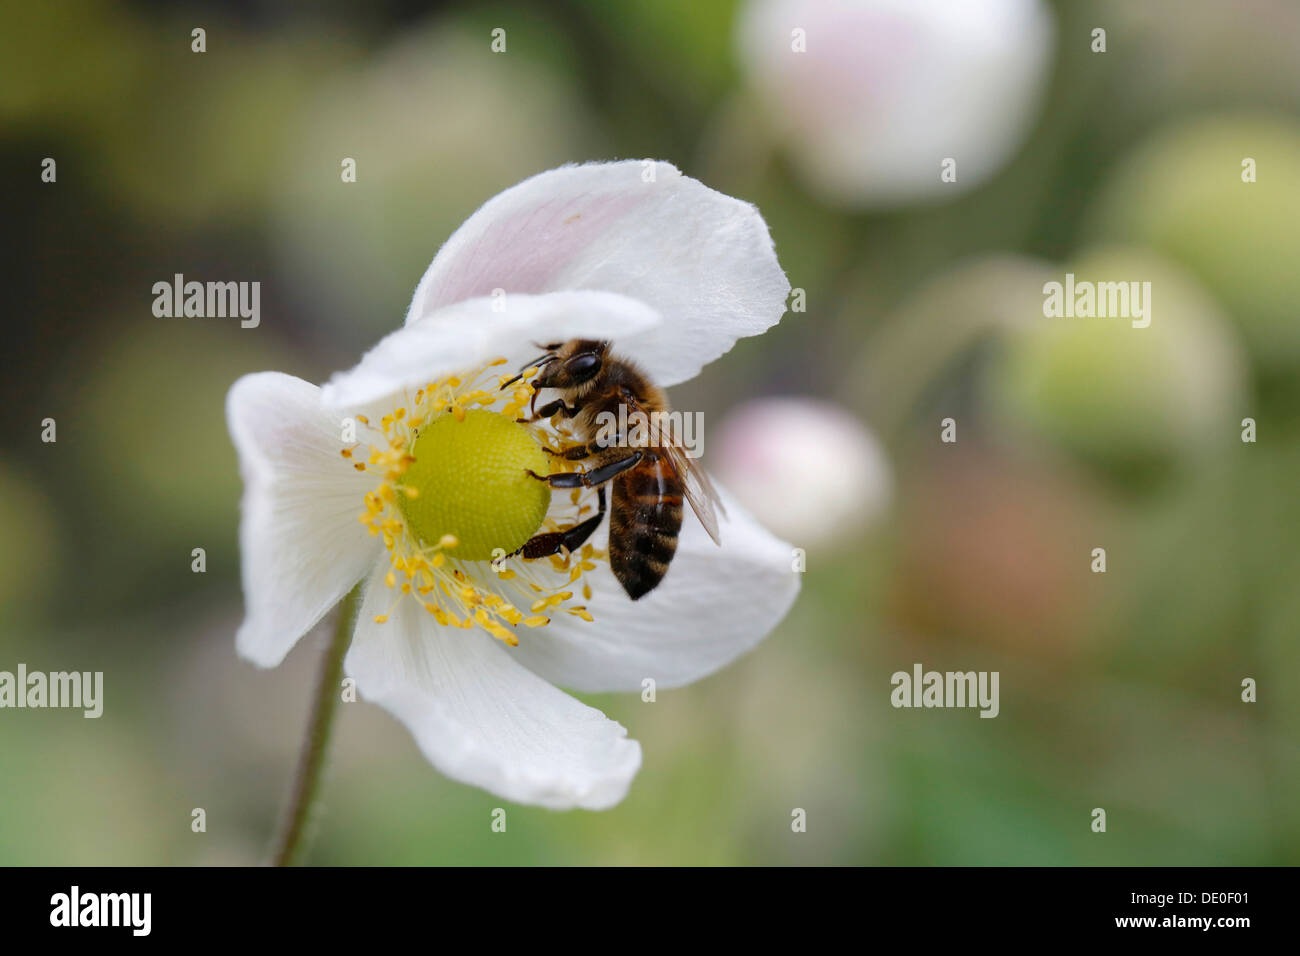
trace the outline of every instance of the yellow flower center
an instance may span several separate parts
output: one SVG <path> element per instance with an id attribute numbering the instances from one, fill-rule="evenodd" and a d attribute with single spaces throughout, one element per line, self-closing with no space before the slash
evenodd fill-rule
<path id="1" fill-rule="evenodd" d="M 585 606 L 570 603 L 581 577 L 607 555 L 585 543 L 577 554 L 562 553 L 528 561 L 514 554 L 536 533 L 569 527 L 595 511 L 580 489 L 570 493 L 571 512 L 557 517 L 547 515 L 552 503 L 551 487 L 526 473 L 546 474 L 563 460 L 545 455 L 543 445 L 558 453 L 576 441 L 546 421 L 527 426 L 515 421 L 534 394 L 525 377 L 510 387 L 512 376 L 501 376 L 492 388 L 478 384 L 492 367 L 505 363 L 500 359 L 464 379 L 454 376 L 430 383 L 375 425 L 362 415 L 356 420 L 377 435 L 366 460 L 356 460 L 357 445 L 341 452 L 359 470 L 381 478 L 376 488 L 365 495 L 365 509 L 358 519 L 385 544 L 391 566 L 384 583 L 398 594 L 392 607 L 374 620 L 384 624 L 400 600 L 410 595 L 443 626 L 480 627 L 511 646 L 519 643 L 512 628 L 545 626 L 556 609 L 592 621 Z M 581 583 L 583 597 L 590 599 L 591 586 Z"/>
<path id="2" fill-rule="evenodd" d="M 550 487 L 527 473 L 546 474 L 550 465 L 538 442 L 524 426 L 490 410 L 471 409 L 461 419 L 446 413 L 421 428 L 410 450 L 413 458 L 404 475 L 405 487 L 417 489 L 416 497 L 401 497 L 398 504 L 411 532 L 421 544 L 437 544 L 446 534 L 457 538 L 456 556 L 464 560 L 483 561 L 515 553 L 540 528 L 550 506 Z"/>

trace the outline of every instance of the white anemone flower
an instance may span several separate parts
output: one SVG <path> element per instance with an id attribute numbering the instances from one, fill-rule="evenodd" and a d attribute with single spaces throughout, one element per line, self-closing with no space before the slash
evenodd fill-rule
<path id="1" fill-rule="evenodd" d="M 1040 0 L 751 0 L 741 8 L 736 35 L 739 59 L 770 123 L 808 184 L 827 200 L 859 208 L 884 207 L 950 198 L 985 181 L 1007 161 L 1023 141 L 1045 91 L 1053 50 L 1055 23 L 1051 8 Z M 956 160 L 956 181 L 940 180 L 942 162 Z"/>
<path id="2" fill-rule="evenodd" d="M 508 373 L 538 355 L 538 344 L 599 338 L 663 387 L 687 380 L 745 336 L 761 333 L 781 319 L 789 289 L 764 222 L 753 206 L 709 189 L 666 163 L 626 161 L 565 167 L 535 176 L 488 201 L 444 244 L 418 285 L 403 328 L 380 341 L 352 370 L 337 375 L 323 388 L 275 371 L 247 375 L 230 390 L 226 410 L 245 485 L 240 533 L 246 617 L 237 635 L 238 653 L 262 667 L 277 666 L 300 638 L 361 581 L 361 606 L 344 666 L 363 698 L 379 703 L 407 726 L 425 755 L 443 774 L 522 804 L 603 809 L 622 800 L 641 763 L 640 746 L 623 727 L 555 686 L 586 692 L 641 691 L 647 679 L 662 688 L 688 684 L 721 668 L 764 638 L 788 611 L 799 589 L 789 546 L 763 529 L 721 488 L 720 547 L 687 510 L 675 555 L 660 586 L 634 603 L 609 570 L 601 533 L 575 553 L 528 561 L 512 555 L 535 531 L 568 527 L 591 512 L 594 490 L 557 494 L 528 474 L 559 470 L 542 449 L 567 447 L 562 421 L 518 422 L 534 390 Z"/>
<path id="3" fill-rule="evenodd" d="M 882 518 L 891 497 L 892 476 L 886 452 L 874 435 L 854 416 L 836 404 L 802 395 L 751 400 L 731 411 L 711 434 L 715 475 L 724 482 L 739 501 L 767 527 L 804 547 L 856 541 L 863 530 Z"/>

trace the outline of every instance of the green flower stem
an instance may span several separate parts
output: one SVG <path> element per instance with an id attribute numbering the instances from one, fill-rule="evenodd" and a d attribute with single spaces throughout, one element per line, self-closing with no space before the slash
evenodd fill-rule
<path id="1" fill-rule="evenodd" d="M 335 714 L 341 697 L 341 682 L 344 658 L 349 645 L 360 588 L 358 584 L 338 605 L 334 633 L 323 659 L 307 736 L 304 742 L 291 797 L 274 844 L 272 866 L 296 866 L 307 847 L 307 826 L 319 788 Z"/>

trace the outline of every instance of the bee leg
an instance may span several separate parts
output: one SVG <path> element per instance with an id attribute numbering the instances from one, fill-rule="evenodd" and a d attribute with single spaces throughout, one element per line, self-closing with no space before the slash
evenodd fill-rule
<path id="1" fill-rule="evenodd" d="M 641 461 L 643 456 L 642 452 L 638 450 L 633 452 L 625 458 L 611 462 L 588 472 L 564 472 L 547 475 L 539 475 L 527 468 L 527 473 L 536 479 L 548 482 L 554 488 L 563 488 L 596 487 L 607 482 L 621 473 L 633 467 Z"/>
<path id="2" fill-rule="evenodd" d="M 555 457 L 563 458 L 570 461 L 579 461 L 592 457 L 604 449 L 593 444 L 582 444 L 559 451 L 543 446 L 543 451 Z"/>
<path id="3" fill-rule="evenodd" d="M 577 406 L 567 406 L 562 399 L 557 399 L 535 410 L 530 418 L 517 418 L 516 421 L 520 423 L 530 423 L 550 418 L 557 413 L 561 413 L 567 418 L 571 418 L 577 415 L 581 409 Z"/>
<path id="4" fill-rule="evenodd" d="M 525 543 L 518 553 L 525 559 L 534 559 L 556 554 L 563 550 L 571 552 L 577 551 L 587 540 L 599 525 L 604 516 L 606 509 L 605 489 L 601 486 L 598 490 L 598 509 L 596 514 L 564 531 L 546 533 L 535 536 Z"/>
<path id="5" fill-rule="evenodd" d="M 623 447 L 627 444 L 625 436 L 620 433 L 607 438 L 601 437 L 586 444 L 576 445 L 558 452 L 543 445 L 543 451 L 556 457 L 561 457 L 570 461 L 578 461 L 599 456 L 608 459 L 611 450 Z"/>

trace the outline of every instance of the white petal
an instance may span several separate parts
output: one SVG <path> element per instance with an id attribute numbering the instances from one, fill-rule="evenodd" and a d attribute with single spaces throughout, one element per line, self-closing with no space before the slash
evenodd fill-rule
<path id="1" fill-rule="evenodd" d="M 663 326 L 630 342 L 626 351 L 637 358 L 657 383 L 667 386 L 694 377 L 703 366 L 728 351 L 738 338 L 761 333 L 781 319 L 790 287 L 778 263 L 766 225 L 754 206 L 714 191 L 666 163 L 636 160 L 562 167 L 528 179 L 486 202 L 442 247 L 419 284 L 406 318 L 409 325 L 448 303 L 486 295 L 498 287 L 512 293 L 538 293 L 568 289 L 598 289 L 625 294 L 651 305 L 664 319 Z"/>
<path id="2" fill-rule="evenodd" d="M 502 368 L 509 371 L 540 354 L 537 345 L 579 337 L 623 342 L 660 324 L 659 316 L 645 304 L 614 293 L 586 291 L 540 295 L 508 294 L 500 298 L 477 298 L 451 304 L 383 338 L 352 370 L 335 375 L 322 391 L 325 403 L 336 408 L 357 408 L 409 388 L 418 388 L 439 377 L 473 370 L 500 356 L 512 363 Z"/>
<path id="3" fill-rule="evenodd" d="M 233 385 L 227 397 L 227 418 L 245 484 L 240 523 L 241 569 L 247 616 L 237 634 L 238 653 L 262 667 L 280 664 L 288 650 L 372 567 L 380 546 L 356 520 L 364 508 L 363 497 L 375 482 L 353 469 L 340 453 L 343 447 L 340 418 L 323 410 L 318 387 L 288 375 L 266 372 L 244 376 Z"/>
<path id="4" fill-rule="evenodd" d="M 440 626 L 409 597 L 402 597 L 383 625 L 373 622 L 374 615 L 388 612 L 395 594 L 381 583 L 388 566 L 382 564 L 370 581 L 345 666 L 363 696 L 383 706 L 408 727 L 426 757 L 445 775 L 515 802 L 553 808 L 605 809 L 622 800 L 641 763 L 640 744 L 627 738 L 625 728 L 543 680 L 512 659 L 512 651 L 479 629 L 467 630 Z"/>
<path id="5" fill-rule="evenodd" d="M 757 644 L 776 627 L 793 603 L 800 586 L 800 574 L 792 569 L 792 547 L 764 530 L 724 489 L 718 489 L 728 514 L 720 518 L 721 548 L 714 544 L 687 507 L 677 552 L 662 583 L 635 603 L 628 598 L 604 562 L 582 579 L 592 585 L 592 599 L 586 602 L 595 620 L 589 623 L 569 614 L 554 613 L 548 626 L 517 631 L 521 645 L 513 650 L 520 661 L 555 684 L 586 692 L 639 691 L 647 677 L 659 687 L 682 686 L 714 672 Z"/>

